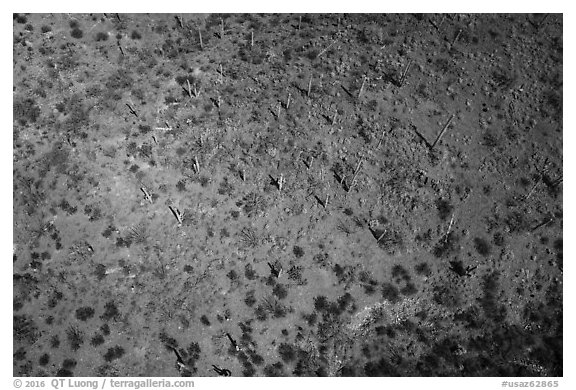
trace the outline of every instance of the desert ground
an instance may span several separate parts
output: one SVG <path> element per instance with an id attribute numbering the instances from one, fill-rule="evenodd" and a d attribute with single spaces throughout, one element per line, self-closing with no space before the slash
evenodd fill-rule
<path id="1" fill-rule="evenodd" d="M 562 376 L 563 352 L 563 148 L 563 18 L 554 14 L 13 14 L 13 375 L 17 376 Z"/>

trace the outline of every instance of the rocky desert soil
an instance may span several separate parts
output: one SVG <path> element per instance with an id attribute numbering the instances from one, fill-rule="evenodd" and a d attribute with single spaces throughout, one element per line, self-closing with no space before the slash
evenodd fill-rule
<path id="1" fill-rule="evenodd" d="M 202 14 L 15 14 L 13 18 L 13 374 L 24 376 L 562 376 L 563 178 L 563 27 L 562 14 Z"/>

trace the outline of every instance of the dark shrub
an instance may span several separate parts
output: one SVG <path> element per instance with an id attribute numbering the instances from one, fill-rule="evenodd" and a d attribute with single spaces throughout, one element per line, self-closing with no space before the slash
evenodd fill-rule
<path id="1" fill-rule="evenodd" d="M 250 280 L 254 280 L 257 276 L 256 272 L 255 271 L 252 267 L 252 265 L 248 263 L 248 264 L 245 265 L 245 274 L 246 278 Z"/>
<path id="2" fill-rule="evenodd" d="M 40 332 L 38 331 L 37 327 L 32 318 L 25 315 L 14 315 L 13 318 L 13 334 L 14 340 L 24 342 L 29 344 L 33 344 L 37 341 L 40 336 Z"/>
<path id="3" fill-rule="evenodd" d="M 100 318 L 105 321 L 109 321 L 111 319 L 116 319 L 119 315 L 120 314 L 114 302 L 110 301 L 105 304 L 105 310 L 104 314 Z"/>
<path id="4" fill-rule="evenodd" d="M 384 283 L 382 287 L 382 296 L 387 300 L 392 303 L 396 303 L 400 301 L 400 295 L 399 291 L 397 287 L 390 283 Z"/>
<path id="5" fill-rule="evenodd" d="M 58 348 L 60 345 L 60 340 L 58 336 L 59 335 L 55 335 L 50 338 L 50 346 L 53 348 Z"/>
<path id="6" fill-rule="evenodd" d="M 73 377 L 73 372 L 67 369 L 62 368 L 61 370 L 60 368 L 56 374 L 56 377 Z"/>
<path id="7" fill-rule="evenodd" d="M 265 366 L 264 371 L 265 376 L 270 377 L 278 377 L 283 375 L 283 365 L 280 361 L 271 365 L 270 364 Z"/>
<path id="8" fill-rule="evenodd" d="M 78 329 L 78 328 L 74 326 L 70 326 L 66 331 L 67 338 L 71 348 L 73 351 L 77 351 L 84 342 L 84 336 L 83 332 Z"/>
<path id="9" fill-rule="evenodd" d="M 123 356 L 125 352 L 125 350 L 121 347 L 117 345 L 117 346 L 108 349 L 108 350 L 104 356 L 104 359 L 108 362 L 110 362 L 119 358 Z"/>
<path id="10" fill-rule="evenodd" d="M 443 199 L 439 199 L 436 201 L 436 205 L 438 212 L 438 214 L 441 220 L 445 220 L 449 216 L 453 209 L 453 207 L 448 200 Z"/>
<path id="11" fill-rule="evenodd" d="M 235 270 L 230 270 L 228 274 L 227 275 L 228 278 L 232 281 L 238 280 L 238 275 Z"/>
<path id="12" fill-rule="evenodd" d="M 14 119 L 18 121 L 21 125 L 25 125 L 29 122 L 35 123 L 41 112 L 40 109 L 34 100 L 30 98 L 20 100 L 15 100 L 13 103 L 13 113 Z"/>
<path id="13" fill-rule="evenodd" d="M 432 253 L 433 253 L 435 257 L 439 258 L 447 256 L 454 252 L 458 251 L 457 243 L 459 239 L 458 235 L 454 231 L 450 231 L 450 233 L 446 236 L 442 236 L 433 249 Z"/>
<path id="14" fill-rule="evenodd" d="M 292 345 L 285 343 L 281 343 L 278 349 L 278 352 L 283 361 L 286 362 L 294 361 L 296 358 L 296 350 Z"/>
<path id="15" fill-rule="evenodd" d="M 83 32 L 82 30 L 78 28 L 74 28 L 71 33 L 71 36 L 74 38 L 79 39 L 83 37 Z"/>
<path id="16" fill-rule="evenodd" d="M 22 347 L 21 347 L 14 353 L 13 357 L 15 361 L 20 361 L 25 359 L 26 355 L 26 350 Z"/>
<path id="17" fill-rule="evenodd" d="M 254 295 L 255 291 L 253 290 L 249 290 L 251 291 L 248 291 L 244 300 L 245 304 L 250 307 L 252 307 L 256 302 L 255 296 Z"/>
<path id="18" fill-rule="evenodd" d="M 282 284 L 278 283 L 279 284 L 276 284 L 273 290 L 273 294 L 279 298 L 280 299 L 282 299 L 286 298 L 288 293 L 286 289 Z"/>
<path id="19" fill-rule="evenodd" d="M 39 361 L 39 365 L 44 366 L 46 366 L 49 362 L 50 358 L 48 354 L 46 353 L 45 353 L 40 357 Z"/>
<path id="20" fill-rule="evenodd" d="M 413 295 L 418 291 L 414 284 L 410 282 L 408 283 L 407 283 L 405 287 L 403 287 L 400 291 L 401 293 L 408 296 Z"/>
<path id="21" fill-rule="evenodd" d="M 200 319 L 201 323 L 207 326 L 210 326 L 210 322 L 206 315 L 202 315 Z"/>
<path id="22" fill-rule="evenodd" d="M 109 335 L 110 333 L 110 328 L 108 324 L 106 323 L 100 327 L 100 329 L 104 335 Z"/>
<path id="23" fill-rule="evenodd" d="M 259 305 L 255 310 L 255 313 L 257 320 L 261 321 L 265 321 L 268 319 L 268 315 L 266 310 L 263 305 Z"/>
<path id="24" fill-rule="evenodd" d="M 107 34 L 104 32 L 98 32 L 95 37 L 95 40 L 99 42 L 102 41 L 107 41 L 108 39 L 108 34 Z"/>
<path id="25" fill-rule="evenodd" d="M 421 262 L 415 266 L 415 272 L 419 275 L 423 275 L 428 276 L 431 274 L 431 270 L 429 266 L 426 262 Z"/>
<path id="26" fill-rule="evenodd" d="M 530 227 L 530 225 L 526 218 L 525 214 L 517 211 L 514 211 L 506 216 L 505 222 L 509 228 L 510 232 L 520 232 L 527 231 Z"/>
<path id="27" fill-rule="evenodd" d="M 104 338 L 101 334 L 97 334 L 93 336 L 90 342 L 91 345 L 95 347 L 100 345 L 104 343 Z"/>
<path id="28" fill-rule="evenodd" d="M 490 244 L 484 239 L 478 237 L 474 239 L 474 246 L 477 252 L 483 256 L 487 256 L 490 254 L 491 250 Z"/>
<path id="29" fill-rule="evenodd" d="M 62 364 L 62 368 L 72 370 L 77 364 L 76 360 L 72 359 L 65 359 Z"/>
<path id="30" fill-rule="evenodd" d="M 95 312 L 93 308 L 89 307 L 83 307 L 76 310 L 76 318 L 82 321 L 86 321 L 89 319 L 93 317 Z"/>
<path id="31" fill-rule="evenodd" d="M 324 296 L 318 296 L 314 298 L 314 306 L 316 311 L 321 312 L 327 309 L 329 304 L 329 303 L 326 297 Z"/>
<path id="32" fill-rule="evenodd" d="M 27 23 L 27 19 L 26 16 L 22 15 L 15 13 L 17 14 L 13 14 L 13 18 L 16 22 L 20 24 L 24 24 Z"/>
<path id="33" fill-rule="evenodd" d="M 493 241 L 495 245 L 500 246 L 504 246 L 505 242 L 505 240 L 504 235 L 500 232 L 495 232 L 493 236 Z"/>

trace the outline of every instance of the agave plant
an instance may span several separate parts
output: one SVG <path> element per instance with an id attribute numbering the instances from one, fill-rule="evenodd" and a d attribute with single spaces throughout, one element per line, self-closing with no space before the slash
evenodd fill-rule
<path id="1" fill-rule="evenodd" d="M 139 244 L 144 244 L 147 242 L 148 236 L 146 225 L 142 223 L 139 224 L 134 226 L 130 228 L 127 234 L 126 239 L 134 243 Z"/>
<path id="2" fill-rule="evenodd" d="M 255 230 L 250 227 L 246 227 L 241 230 L 240 235 L 240 243 L 242 247 L 247 248 L 254 248 L 258 246 L 260 242 Z"/>

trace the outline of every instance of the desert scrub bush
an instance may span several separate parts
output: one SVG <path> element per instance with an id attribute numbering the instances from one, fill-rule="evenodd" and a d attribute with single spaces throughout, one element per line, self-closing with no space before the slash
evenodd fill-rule
<path id="1" fill-rule="evenodd" d="M 116 320 L 119 317 L 120 313 L 116 305 L 113 301 L 109 301 L 105 304 L 104 309 L 105 309 L 104 313 L 99 317 L 104 321 L 108 321 L 112 319 Z"/>
<path id="2" fill-rule="evenodd" d="M 329 265 L 330 264 L 329 257 L 328 253 L 317 253 L 313 258 L 313 262 L 319 266 L 321 267 L 325 267 Z"/>
<path id="3" fill-rule="evenodd" d="M 41 111 L 34 99 L 30 98 L 15 98 L 13 104 L 13 116 L 15 120 L 23 126 L 30 122 L 34 124 L 40 115 Z"/>
<path id="4" fill-rule="evenodd" d="M 105 323 L 100 327 L 100 331 L 104 334 L 102 335 L 110 335 L 110 328 L 108 324 L 106 323 Z"/>
<path id="5" fill-rule="evenodd" d="M 77 362 L 75 359 L 67 358 L 62 362 L 62 368 L 64 369 L 71 370 L 76 367 L 77 363 Z"/>
<path id="6" fill-rule="evenodd" d="M 401 265 L 399 264 L 395 264 L 392 268 L 391 273 L 393 278 L 395 278 L 396 283 L 400 283 L 403 280 L 407 282 L 411 280 L 408 270 Z"/>
<path id="7" fill-rule="evenodd" d="M 70 155 L 70 150 L 64 147 L 60 144 L 56 143 L 49 152 L 45 153 L 42 157 L 42 167 L 39 172 L 44 175 L 53 168 L 56 172 L 61 174 L 66 173 L 68 166 L 69 159 Z"/>
<path id="8" fill-rule="evenodd" d="M 109 90 L 118 91 L 128 89 L 132 87 L 134 83 L 134 81 L 128 70 L 121 68 L 110 75 L 106 81 L 105 85 Z"/>
<path id="9" fill-rule="evenodd" d="M 525 214 L 518 211 L 511 211 L 506 217 L 504 222 L 507 226 L 508 230 L 512 233 L 516 232 L 519 233 L 527 231 L 530 229 L 530 224 L 525 215 Z"/>
<path id="10" fill-rule="evenodd" d="M 302 274 L 304 269 L 303 266 L 299 266 L 293 265 L 287 270 L 288 279 L 292 280 L 298 283 L 298 285 L 305 285 L 307 284 L 307 280 L 303 278 Z"/>
<path id="11" fill-rule="evenodd" d="M 148 239 L 148 234 L 146 225 L 143 223 L 139 223 L 129 229 L 127 234 L 125 240 L 138 244 L 143 244 L 147 243 Z"/>
<path id="12" fill-rule="evenodd" d="M 322 314 L 324 319 L 327 319 L 339 316 L 349 307 L 353 307 L 353 298 L 350 293 L 346 293 L 339 297 L 335 302 L 331 302 L 324 296 L 318 296 L 314 298 L 314 308 L 317 312 Z"/>
<path id="13" fill-rule="evenodd" d="M 474 247 L 479 254 L 483 256 L 488 256 L 491 252 L 491 247 L 488 241 L 483 238 L 477 237 L 475 238 L 474 239 Z"/>
<path id="14" fill-rule="evenodd" d="M 361 285 L 364 289 L 365 294 L 370 295 L 374 294 L 376 292 L 376 288 L 378 284 L 378 281 L 373 278 L 370 272 L 366 271 L 361 271 L 359 274 L 359 280 Z"/>
<path id="15" fill-rule="evenodd" d="M 84 333 L 76 327 L 74 326 L 70 326 L 66 331 L 67 340 L 68 340 L 70 347 L 73 351 L 77 351 L 81 346 L 84 342 Z"/>
<path id="16" fill-rule="evenodd" d="M 210 326 L 211 324 L 207 316 L 206 315 L 202 315 L 200 318 L 200 322 L 204 325 L 206 326 Z"/>
<path id="17" fill-rule="evenodd" d="M 23 24 L 27 23 L 27 18 L 25 15 L 21 15 L 17 13 L 14 13 L 13 16 L 13 20 L 14 20 L 19 24 Z"/>
<path id="18" fill-rule="evenodd" d="M 263 302 L 256 309 L 256 315 L 258 319 L 262 321 L 266 319 L 268 314 L 275 318 L 280 318 L 285 317 L 287 312 L 287 308 L 276 300 L 275 298 L 271 297 L 263 298 Z"/>
<path id="19" fill-rule="evenodd" d="M 517 75 L 508 70 L 504 69 L 500 69 L 492 72 L 492 80 L 495 86 L 500 89 L 505 90 L 509 89 L 513 87 L 517 80 Z"/>
<path id="20" fill-rule="evenodd" d="M 266 56 L 266 52 L 260 47 L 256 46 L 252 47 L 248 45 L 244 46 L 240 46 L 238 53 L 238 57 L 243 61 L 253 65 L 258 65 L 263 63 Z"/>
<path id="21" fill-rule="evenodd" d="M 281 358 L 284 362 L 291 362 L 296 360 L 297 356 L 298 349 L 293 346 L 293 345 L 285 343 L 281 343 L 278 348 L 278 353 Z"/>
<path id="22" fill-rule="evenodd" d="M 339 264 L 334 264 L 332 269 L 336 276 L 339 284 L 344 284 L 346 287 L 351 283 L 355 281 L 356 275 L 355 276 L 356 268 L 353 266 L 348 265 L 342 266 Z"/>
<path id="23" fill-rule="evenodd" d="M 273 289 L 273 294 L 281 300 L 286 298 L 288 294 L 288 293 L 287 289 L 281 284 L 279 283 L 275 285 Z"/>
<path id="24" fill-rule="evenodd" d="M 239 243 L 242 248 L 256 248 L 260 244 L 260 240 L 254 228 L 246 227 L 241 230 L 240 235 Z"/>
<path id="25" fill-rule="evenodd" d="M 543 91 L 541 100 L 543 103 L 540 109 L 541 115 L 544 119 L 550 117 L 555 120 L 560 122 L 562 120 L 563 106 L 563 99 L 562 90 L 552 89 L 544 92 Z"/>
<path id="26" fill-rule="evenodd" d="M 247 263 L 245 266 L 244 271 L 245 277 L 249 280 L 253 280 L 257 278 L 258 276 L 256 272 L 250 263 Z"/>
<path id="27" fill-rule="evenodd" d="M 438 213 L 440 219 L 444 221 L 452 212 L 454 207 L 453 207 L 449 201 L 445 199 L 439 198 L 436 202 L 436 206 Z"/>
<path id="28" fill-rule="evenodd" d="M 85 205 L 84 212 L 88 217 L 89 215 L 89 221 L 92 222 L 100 220 L 102 216 L 102 212 L 100 208 L 98 206 L 94 205 Z"/>
<path id="29" fill-rule="evenodd" d="M 104 343 L 105 341 L 104 336 L 100 334 L 96 334 L 91 338 L 90 343 L 92 346 L 96 347 Z"/>
<path id="30" fill-rule="evenodd" d="M 252 192 L 243 197 L 242 199 L 236 203 L 236 206 L 241 207 L 247 216 L 251 217 L 255 215 L 255 214 L 259 214 L 265 211 L 267 206 L 266 201 L 264 197 L 254 192 Z"/>
<path id="31" fill-rule="evenodd" d="M 446 235 L 442 236 L 434 247 L 432 251 L 433 255 L 438 258 L 446 257 L 453 253 L 457 252 L 459 248 L 457 246 L 459 239 L 459 237 L 453 230 Z"/>
<path id="32" fill-rule="evenodd" d="M 73 28 L 71 32 L 71 36 L 76 39 L 79 39 L 83 37 L 83 32 L 80 28 L 76 27 L 74 28 Z"/>
<path id="33" fill-rule="evenodd" d="M 482 137 L 482 145 L 483 145 L 490 148 L 495 148 L 500 144 L 500 140 L 498 136 L 493 132 L 495 131 L 489 129 L 489 130 L 485 131 Z"/>
<path id="34" fill-rule="evenodd" d="M 493 236 L 493 241 L 494 245 L 502 247 L 505 245 L 505 239 L 504 235 L 500 232 L 495 232 Z"/>
<path id="35" fill-rule="evenodd" d="M 89 307 L 81 307 L 76 310 L 76 318 L 82 321 L 86 321 L 91 318 L 93 317 L 95 312 L 93 308 Z"/>
<path id="36" fill-rule="evenodd" d="M 67 200 L 63 198 L 59 204 L 57 205 L 61 210 L 65 212 L 69 215 L 72 215 L 76 213 L 77 211 L 77 207 L 75 206 L 71 206 Z"/>
<path id="37" fill-rule="evenodd" d="M 230 280 L 234 282 L 234 281 L 238 281 L 238 277 L 239 277 L 236 271 L 232 269 L 232 271 L 231 269 L 227 275 L 226 275 Z"/>
<path id="38" fill-rule="evenodd" d="M 398 370 L 397 366 L 393 362 L 383 357 L 378 360 L 374 361 L 370 361 L 364 365 L 364 371 L 365 375 L 369 377 L 400 376 L 402 375 Z"/>
<path id="39" fill-rule="evenodd" d="M 125 350 L 120 346 L 117 345 L 113 347 L 108 349 L 104 356 L 103 356 L 105 361 L 110 363 L 114 360 L 121 358 L 124 354 Z"/>
<path id="40" fill-rule="evenodd" d="M 427 262 L 423 261 L 414 266 L 414 271 L 419 275 L 425 276 L 429 276 L 432 275 L 432 271 L 429 266 Z"/>
<path id="41" fill-rule="evenodd" d="M 304 250 L 299 246 L 294 246 L 293 249 L 293 253 L 296 257 L 297 258 L 301 258 L 304 254 Z"/>
<path id="42" fill-rule="evenodd" d="M 99 42 L 103 41 L 107 41 L 108 39 L 108 34 L 104 32 L 98 32 L 95 36 L 95 41 Z"/>
<path id="43" fill-rule="evenodd" d="M 255 290 L 249 290 L 248 292 L 247 290 L 246 296 L 244 299 L 245 304 L 249 307 L 252 307 L 257 302 L 255 296 Z"/>
<path id="44" fill-rule="evenodd" d="M 410 296 L 416 294 L 418 291 L 415 285 L 411 282 L 406 282 L 404 287 L 401 288 L 400 291 L 403 295 Z"/>
<path id="45" fill-rule="evenodd" d="M 383 283 L 381 291 L 382 293 L 382 297 L 390 302 L 394 304 L 399 302 L 401 299 L 399 291 L 397 287 L 391 283 L 385 282 L 387 283 Z"/>
<path id="46" fill-rule="evenodd" d="M 371 229 L 371 233 L 377 241 L 378 246 L 386 252 L 392 255 L 404 248 L 404 241 L 402 236 L 399 231 L 392 229 Z"/>
<path id="47" fill-rule="evenodd" d="M 44 353 L 39 359 L 39 365 L 41 366 L 45 366 L 49 363 L 50 359 L 50 356 L 46 353 Z"/>
<path id="48" fill-rule="evenodd" d="M 200 357 L 201 349 L 197 342 L 191 342 L 186 349 L 182 348 L 178 349 L 178 351 L 186 367 L 181 371 L 181 376 L 185 377 L 189 377 L 197 373 L 196 363 Z"/>
<path id="49" fill-rule="evenodd" d="M 54 335 L 52 336 L 51 336 L 49 341 L 50 347 L 54 349 L 59 348 L 60 344 L 60 340 L 58 335 Z"/>
<path id="50" fill-rule="evenodd" d="M 13 318 L 13 336 L 15 340 L 29 344 L 33 344 L 37 341 L 40 336 L 40 333 L 36 325 L 32 319 L 25 315 L 14 315 Z"/>
<path id="51" fill-rule="evenodd" d="M 435 303 L 450 309 L 456 308 L 462 305 L 462 291 L 458 286 L 447 281 L 444 281 L 443 284 L 437 284 L 433 287 L 432 292 L 432 298 Z"/>
<path id="52" fill-rule="evenodd" d="M 72 371 L 64 368 L 60 368 L 57 372 L 55 376 L 58 377 L 73 377 L 74 375 Z"/>
<path id="53" fill-rule="evenodd" d="M 273 364 L 269 364 L 265 366 L 263 372 L 266 377 L 279 377 L 284 376 L 283 364 L 281 362 L 277 362 Z"/>

